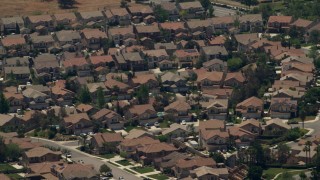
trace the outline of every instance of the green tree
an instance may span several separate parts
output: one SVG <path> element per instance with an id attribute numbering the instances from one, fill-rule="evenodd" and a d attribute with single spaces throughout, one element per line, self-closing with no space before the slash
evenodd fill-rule
<path id="1" fill-rule="evenodd" d="M 9 104 L 3 93 L 3 91 L 1 91 L 0 94 L 0 112 L 1 114 L 5 114 L 9 112 Z"/>
<path id="2" fill-rule="evenodd" d="M 316 30 L 312 30 L 310 33 L 309 37 L 309 41 L 316 44 L 317 43 L 320 41 L 320 31 Z"/>
<path id="3" fill-rule="evenodd" d="M 149 88 L 145 85 L 141 85 L 138 90 L 137 92 L 137 96 L 136 94 L 138 100 L 140 104 L 147 104 L 149 101 Z"/>
<path id="4" fill-rule="evenodd" d="M 273 12 L 272 9 L 271 5 L 269 4 L 261 4 L 259 7 L 259 9 L 262 14 L 262 16 L 263 20 L 267 21 L 268 20 L 269 16 L 271 16 Z"/>
<path id="5" fill-rule="evenodd" d="M 90 103 L 92 101 L 91 98 L 89 90 L 86 86 L 84 87 L 82 87 L 79 93 L 78 100 L 82 103 Z"/>
<path id="6" fill-rule="evenodd" d="M 0 162 L 4 162 L 6 159 L 6 146 L 4 142 L 4 140 L 2 136 L 0 136 Z"/>
<path id="7" fill-rule="evenodd" d="M 230 58 L 232 59 L 228 59 L 227 64 L 229 68 L 231 71 L 235 71 L 239 69 L 243 66 L 243 61 L 239 58 Z"/>
<path id="8" fill-rule="evenodd" d="M 290 148 L 287 144 L 281 143 L 283 144 L 278 145 L 278 161 L 281 163 L 286 163 L 287 160 L 290 154 Z"/>
<path id="9" fill-rule="evenodd" d="M 101 174 L 111 172 L 111 168 L 106 165 L 107 164 L 102 164 L 100 167 L 99 171 L 101 172 L 99 173 L 103 173 Z"/>
<path id="10" fill-rule="evenodd" d="M 302 121 L 302 127 L 304 130 L 304 124 L 306 117 L 306 113 L 303 107 L 301 110 L 300 108 L 299 115 L 299 116 Z"/>
<path id="11" fill-rule="evenodd" d="M 58 0 L 59 6 L 62 8 L 72 8 L 76 2 L 75 0 Z"/>
<path id="12" fill-rule="evenodd" d="M 250 166 L 249 169 L 247 177 L 251 180 L 260 180 L 263 172 L 263 169 L 259 166 Z"/>
<path id="13" fill-rule="evenodd" d="M 306 180 L 307 178 L 307 177 L 304 171 L 302 171 L 299 175 L 300 179 L 302 180 Z"/>
<path id="14" fill-rule="evenodd" d="M 21 155 L 21 151 L 22 152 L 18 145 L 17 144 L 9 143 L 11 144 L 7 144 L 6 147 L 6 152 L 5 154 L 8 160 L 13 161 L 17 161 Z"/>
<path id="15" fill-rule="evenodd" d="M 220 153 L 213 152 L 215 153 L 210 154 L 213 159 L 214 159 L 216 163 L 224 163 L 225 161 L 225 160 L 224 156 Z"/>
<path id="16" fill-rule="evenodd" d="M 168 140 L 168 136 L 166 135 L 161 135 L 157 136 L 157 139 L 161 142 L 167 142 Z"/>
<path id="17" fill-rule="evenodd" d="M 169 19 L 169 15 L 167 11 L 162 8 L 161 5 L 157 5 L 154 10 L 155 17 L 157 21 L 162 23 L 163 22 L 167 21 Z"/>
<path id="18" fill-rule="evenodd" d="M 97 100 L 98 106 L 100 109 L 104 107 L 105 105 L 105 101 L 103 89 L 100 87 L 99 87 L 97 91 Z"/>

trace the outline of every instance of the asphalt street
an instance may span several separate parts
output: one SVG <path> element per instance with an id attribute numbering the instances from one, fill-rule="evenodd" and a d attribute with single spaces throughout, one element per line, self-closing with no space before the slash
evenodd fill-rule
<path id="1" fill-rule="evenodd" d="M 218 17 L 228 16 L 231 15 L 235 15 L 236 13 L 236 11 L 232 9 L 225 8 L 223 7 L 213 6 L 214 10 L 214 15 Z"/>
<path id="2" fill-rule="evenodd" d="M 132 174 L 128 173 L 128 172 L 117 167 L 111 164 L 106 161 L 103 161 L 80 151 L 76 150 L 69 146 L 77 146 L 77 142 L 70 142 L 63 144 L 62 144 L 48 140 L 36 138 L 31 137 L 33 142 L 40 142 L 46 145 L 56 147 L 60 147 L 60 148 L 69 150 L 71 153 L 72 157 L 71 159 L 76 162 L 80 161 L 81 160 L 86 164 L 93 164 L 96 170 L 99 172 L 99 169 L 102 164 L 106 164 L 111 168 L 115 179 L 117 179 L 120 177 L 122 177 L 127 180 L 137 180 L 141 179 L 137 177 Z"/>

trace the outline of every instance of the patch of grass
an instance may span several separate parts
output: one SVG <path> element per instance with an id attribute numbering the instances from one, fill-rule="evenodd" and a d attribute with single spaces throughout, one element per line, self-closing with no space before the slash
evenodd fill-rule
<path id="1" fill-rule="evenodd" d="M 108 154 L 99 155 L 99 156 L 106 159 L 110 159 L 116 156 L 118 154 L 112 153 Z"/>
<path id="2" fill-rule="evenodd" d="M 6 177 L 7 175 L 10 179 L 17 180 L 23 177 L 19 176 L 21 175 L 15 174 L 6 174 Z"/>
<path id="3" fill-rule="evenodd" d="M 137 173 L 130 170 L 126 168 L 123 169 L 128 172 L 133 174 L 137 174 Z"/>
<path id="4" fill-rule="evenodd" d="M 294 169 L 290 169 L 276 168 L 270 168 L 268 169 L 263 171 L 263 177 L 266 179 L 273 179 L 278 173 L 282 173 L 293 170 Z"/>
<path id="5" fill-rule="evenodd" d="M 308 121 L 313 120 L 317 117 L 315 116 L 306 116 L 305 121 Z M 295 118 L 292 119 L 295 121 L 302 122 L 301 118 L 299 117 Z"/>
<path id="6" fill-rule="evenodd" d="M 169 179 L 166 175 L 162 174 L 156 174 L 152 175 L 149 175 L 148 177 L 159 180 L 164 180 Z"/>
<path id="7" fill-rule="evenodd" d="M 154 171 L 154 168 L 152 167 L 135 167 L 131 168 L 131 169 L 141 174 L 152 172 Z"/>
<path id="8" fill-rule="evenodd" d="M 167 128 L 171 126 L 169 125 L 173 123 L 171 122 L 170 122 L 167 120 L 162 120 L 164 121 L 160 123 L 160 128 Z"/>
<path id="9" fill-rule="evenodd" d="M 128 132 L 132 130 L 133 129 L 143 129 L 143 128 L 135 126 L 126 126 L 125 129 L 126 132 Z"/>
<path id="10" fill-rule="evenodd" d="M 10 170 L 14 170 L 16 169 L 12 166 L 8 164 L 0 164 L 0 171 Z"/>
<path id="11" fill-rule="evenodd" d="M 117 161 L 115 162 L 124 166 L 127 166 L 132 165 L 128 160 L 124 159 L 124 160 Z"/>

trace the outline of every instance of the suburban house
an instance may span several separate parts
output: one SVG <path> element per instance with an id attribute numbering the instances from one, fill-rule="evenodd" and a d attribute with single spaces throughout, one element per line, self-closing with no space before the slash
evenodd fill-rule
<path id="1" fill-rule="evenodd" d="M 80 22 L 82 22 L 83 25 L 91 26 L 92 25 L 104 25 L 106 20 L 105 19 L 105 18 L 102 12 L 100 11 L 90 11 L 86 12 L 79 12 L 79 16 Z"/>
<path id="2" fill-rule="evenodd" d="M 142 58 L 140 53 L 138 52 L 129 52 L 127 53 L 123 53 L 122 56 L 123 60 L 126 65 L 125 66 L 129 68 L 129 70 L 137 71 L 141 71 L 146 70 L 148 66 L 146 66 L 147 64 L 147 62 Z M 118 58 L 115 59 L 119 60 Z M 120 63 L 120 61 L 117 62 Z"/>
<path id="3" fill-rule="evenodd" d="M 162 135 L 164 135 L 168 137 L 170 142 L 171 139 L 180 138 L 186 138 L 189 134 L 188 128 L 187 125 L 183 125 L 175 123 L 171 124 L 169 128 L 165 129 L 162 131 Z"/>
<path id="4" fill-rule="evenodd" d="M 145 50 L 141 52 L 143 53 L 145 58 L 148 62 L 148 67 L 150 68 L 154 68 L 160 61 L 167 60 L 169 59 L 169 55 L 167 53 L 165 49 L 159 49 L 155 50 Z"/>
<path id="5" fill-rule="evenodd" d="M 8 80 L 13 78 L 19 80 L 23 82 L 27 82 L 29 80 L 30 76 L 30 71 L 29 67 L 5 67 L 4 69 L 5 79 Z"/>
<path id="6" fill-rule="evenodd" d="M 292 16 L 270 16 L 267 23 L 267 28 L 269 32 L 281 32 L 289 30 L 291 22 L 292 24 L 293 18 Z"/>
<path id="7" fill-rule="evenodd" d="M 141 147 L 152 144 L 157 144 L 161 142 L 150 137 L 144 136 L 142 137 L 141 137 L 133 139 L 125 139 L 120 143 L 119 148 L 120 152 L 123 151 L 127 153 L 128 157 L 134 157 L 136 153 L 136 150 L 140 147 Z"/>
<path id="8" fill-rule="evenodd" d="M 147 26 L 141 25 L 136 25 L 135 28 L 135 33 L 137 34 L 138 38 L 139 39 L 144 38 L 148 38 L 152 39 L 156 41 L 161 39 L 161 35 L 160 30 L 157 24 L 153 24 L 155 25 L 145 25 Z"/>
<path id="9" fill-rule="evenodd" d="M 144 85 L 148 87 L 151 91 L 157 91 L 157 89 L 159 85 L 159 83 L 156 78 L 154 74 L 148 73 L 146 74 L 139 74 L 132 78 L 132 81 L 133 85 L 136 89 L 142 85 Z"/>
<path id="10" fill-rule="evenodd" d="M 242 115 L 242 117 L 249 118 L 261 118 L 264 110 L 264 104 L 263 100 L 260 99 L 256 97 L 253 96 L 237 104 L 236 109 L 236 113 L 240 115 Z"/>
<path id="11" fill-rule="evenodd" d="M 211 18 L 211 23 L 214 29 L 214 32 L 219 32 L 217 33 L 226 31 L 228 32 L 234 28 L 235 21 L 233 16 L 225 16 L 221 17 L 215 17 Z"/>
<path id="12" fill-rule="evenodd" d="M 228 114 L 228 99 L 210 99 L 207 101 L 201 101 L 200 104 L 205 113 L 208 117 L 210 119 L 227 120 Z"/>
<path id="13" fill-rule="evenodd" d="M 159 25 L 160 29 L 164 31 L 166 34 L 167 32 L 167 37 L 163 37 L 166 39 L 173 40 L 175 39 L 175 35 L 179 34 L 180 33 L 187 33 L 187 29 L 185 27 L 183 22 L 165 22 L 163 23 L 159 23 Z"/>
<path id="14" fill-rule="evenodd" d="M 228 72 L 224 80 L 224 86 L 236 87 L 241 86 L 243 85 L 246 79 L 245 78 L 243 74 L 241 73 L 243 72 Z"/>
<path id="15" fill-rule="evenodd" d="M 68 59 L 62 62 L 62 65 L 64 69 L 66 74 L 76 74 L 81 77 L 84 76 L 90 75 L 90 68 L 89 64 L 86 60 L 85 58 L 79 57 L 81 58 L 76 58 Z"/>
<path id="16" fill-rule="evenodd" d="M 44 93 L 39 91 L 32 88 L 27 88 L 26 90 L 22 91 L 23 97 L 24 95 L 24 100 L 27 104 L 30 109 L 34 109 L 38 110 L 45 109 L 49 107 L 49 103 L 51 100 L 50 101 L 50 96 Z"/>
<path id="17" fill-rule="evenodd" d="M 83 45 L 91 49 L 96 50 L 100 49 L 103 45 L 103 42 L 108 38 L 106 33 L 97 29 L 85 29 L 81 31 L 81 36 L 83 41 Z"/>
<path id="18" fill-rule="evenodd" d="M 151 133 L 141 129 L 132 129 L 132 131 L 131 129 L 125 137 L 125 139 L 134 139 L 147 136 L 148 137 L 153 138 L 153 135 Z"/>
<path id="19" fill-rule="evenodd" d="M 9 35 L 1 39 L 0 44 L 4 49 L 0 51 L 7 57 L 9 57 L 22 56 L 27 55 L 28 49 L 29 47 L 26 40 L 25 36 L 23 36 L 19 34 L 20 35 Z"/>
<path id="20" fill-rule="evenodd" d="M 63 124 L 66 128 L 67 133 L 69 134 L 73 134 L 78 135 L 82 133 L 85 133 L 92 132 L 92 122 L 86 113 L 80 113 L 76 114 L 71 114 L 63 119 Z"/>
<path id="21" fill-rule="evenodd" d="M 67 51 L 73 52 L 81 49 L 82 46 L 81 41 L 81 37 L 79 32 L 77 31 L 66 30 L 62 30 L 55 33 L 55 36 L 56 40 L 62 48 L 63 49 Z"/>
<path id="22" fill-rule="evenodd" d="M 112 9 L 104 11 L 106 18 L 107 16 L 107 21 L 111 26 L 116 25 L 125 26 L 130 24 L 131 22 L 131 16 L 128 12 L 126 8 L 112 8 Z"/>
<path id="23" fill-rule="evenodd" d="M 189 89 L 189 87 L 187 83 L 186 77 L 178 72 L 179 73 L 167 72 L 161 76 L 161 81 L 163 90 L 171 92 L 187 92 Z"/>
<path id="24" fill-rule="evenodd" d="M 135 122 L 141 125 L 144 125 L 148 123 L 149 125 L 153 124 L 158 121 L 158 118 L 157 113 L 154 108 L 151 104 L 143 104 L 141 105 L 134 105 L 128 109 L 125 113 L 125 119 L 129 121 Z"/>
<path id="25" fill-rule="evenodd" d="M 216 163 L 212 158 L 205 158 L 197 156 L 191 159 L 182 159 L 178 160 L 173 169 L 175 176 L 176 177 L 180 179 L 188 177 L 190 175 L 191 171 L 200 167 L 205 167 L 203 166 L 215 168 L 217 164 Z"/>
<path id="26" fill-rule="evenodd" d="M 200 121 L 199 126 L 199 145 L 204 148 L 208 151 L 210 151 L 226 149 L 227 145 L 227 139 L 229 138 L 229 134 L 226 130 L 225 122 L 220 120 L 208 120 L 206 121 Z"/>
<path id="27" fill-rule="evenodd" d="M 258 121 L 260 120 L 253 119 L 249 119 L 245 121 L 243 121 L 239 124 L 239 128 L 243 129 L 254 134 L 259 135 L 262 133 L 262 126 L 260 122 Z"/>
<path id="28" fill-rule="evenodd" d="M 56 14 L 52 15 L 54 22 L 55 27 L 60 28 L 73 28 L 71 27 L 77 23 L 77 18 L 75 14 L 71 12 L 69 13 L 64 13 Z"/>
<path id="29" fill-rule="evenodd" d="M 30 35 L 30 39 L 32 43 L 33 48 L 40 51 L 41 52 L 49 52 L 49 49 L 53 47 L 54 47 L 55 42 L 52 36 L 50 35 L 39 35 L 35 33 Z"/>
<path id="30" fill-rule="evenodd" d="M 245 32 L 261 32 L 263 29 L 263 23 L 262 14 L 243 14 L 238 16 L 237 19 L 239 22 L 239 27 L 240 31 Z"/>
<path id="31" fill-rule="evenodd" d="M 213 71 L 226 72 L 227 70 L 227 62 L 219 59 L 213 59 L 208 61 L 207 61 L 203 63 L 203 68 L 204 68 L 208 71 Z"/>
<path id="32" fill-rule="evenodd" d="M 53 31 L 54 29 L 54 22 L 51 16 L 49 15 L 36 15 L 32 16 L 27 16 L 25 20 L 26 24 L 26 27 L 32 30 L 36 30 L 37 29 L 35 28 L 44 27 L 49 31 Z"/>
<path id="33" fill-rule="evenodd" d="M 204 55 L 207 61 L 213 59 L 217 58 L 220 59 L 226 59 L 228 55 L 228 53 L 224 46 L 220 47 L 222 46 L 204 46 L 206 47 L 201 47 L 200 53 Z"/>
<path id="34" fill-rule="evenodd" d="M 24 106 L 24 98 L 22 94 L 17 92 L 3 92 L 4 97 L 5 97 L 8 102 L 10 107 L 9 110 L 10 113 L 16 113 L 18 109 L 22 110 Z"/>
<path id="35" fill-rule="evenodd" d="M 108 36 L 113 40 L 116 45 L 120 45 L 131 46 L 137 44 L 136 40 L 136 37 L 133 31 L 133 26 L 127 26 L 129 27 L 113 28 L 108 29 Z"/>
<path id="36" fill-rule="evenodd" d="M 199 53 L 197 49 L 178 49 L 180 50 L 175 50 L 177 51 L 173 54 L 176 56 L 178 62 L 178 66 L 179 68 L 190 67 L 194 65 L 199 59 L 200 54 Z"/>
<path id="37" fill-rule="evenodd" d="M 0 129 L 4 131 L 7 130 L 13 130 L 19 128 L 22 124 L 23 126 L 23 120 L 20 118 L 16 116 L 13 116 L 5 114 L 0 114 L 0 120 L 1 118 L 0 125 Z"/>
<path id="38" fill-rule="evenodd" d="M 27 151 L 22 155 L 23 159 L 23 161 L 27 164 L 44 162 L 48 161 L 50 162 L 59 161 L 61 157 L 61 152 L 59 151 L 51 151 L 50 149 L 42 147 L 37 147 L 32 149 L 31 149 Z"/>
<path id="39" fill-rule="evenodd" d="M 35 73 L 34 75 L 39 78 L 43 78 L 46 81 L 48 81 L 58 76 L 60 72 L 60 61 L 58 60 L 57 59 L 55 55 L 49 54 L 42 54 L 40 55 L 34 59 L 34 67 Z"/>
<path id="40" fill-rule="evenodd" d="M 91 144 L 94 148 L 94 150 L 93 150 L 95 154 L 112 153 L 113 153 L 118 150 L 117 147 L 123 140 L 123 138 L 121 135 L 121 133 L 96 133 L 93 137 L 92 135 Z"/>
<path id="41" fill-rule="evenodd" d="M 215 168 L 204 166 L 202 166 L 190 171 L 190 175 L 189 177 L 193 179 L 215 179 L 228 180 L 229 178 L 229 172 L 228 168 Z"/>
<path id="42" fill-rule="evenodd" d="M 266 125 L 264 127 L 263 131 L 263 135 L 270 136 L 281 136 L 286 133 L 290 128 L 291 130 L 291 126 L 287 125 L 288 124 L 283 123 L 281 119 L 275 118 L 277 119 L 273 119 L 266 121 Z"/>
<path id="43" fill-rule="evenodd" d="M 137 147 L 135 156 L 136 156 L 138 161 L 139 161 L 144 165 L 150 165 L 156 157 L 157 158 L 162 157 L 167 155 L 177 150 L 174 146 L 163 142 L 159 143 L 144 144 L 143 146 Z"/>
<path id="44" fill-rule="evenodd" d="M 24 28 L 24 22 L 23 18 L 19 16 L 14 16 L 16 17 L 5 17 L 0 19 L 1 25 L 2 23 L 3 30 L 5 35 L 13 33 L 18 34 L 19 34 L 20 30 L 20 29 Z"/>
<path id="45" fill-rule="evenodd" d="M 195 73 L 197 74 L 197 78 L 196 82 L 197 82 L 199 86 L 203 87 L 212 86 L 220 86 L 222 82 L 223 76 L 223 72 L 212 71 L 212 72 L 207 71 L 204 69 L 197 69 L 199 70 L 194 70 L 194 74 Z"/>
<path id="46" fill-rule="evenodd" d="M 187 13 L 184 14 L 186 14 L 184 18 L 191 19 L 198 18 L 202 17 L 205 13 L 204 9 L 199 1 L 194 1 L 190 2 L 184 2 L 178 3 L 177 7 L 179 11 L 183 11 Z"/>
<path id="47" fill-rule="evenodd" d="M 122 117 L 117 113 L 111 110 L 104 108 L 92 115 L 92 119 L 98 121 L 102 123 L 103 127 L 107 128 L 107 127 L 113 130 L 115 130 L 122 129 L 124 125 L 124 121 Z"/>
<path id="48" fill-rule="evenodd" d="M 271 118 L 275 118 L 288 119 L 292 117 L 296 117 L 297 113 L 297 100 L 291 100 L 291 98 L 272 98 L 271 101 L 269 113 L 270 113 Z"/>
<path id="49" fill-rule="evenodd" d="M 182 100 L 178 100 L 174 102 L 173 102 L 164 108 L 164 112 L 165 112 L 168 114 L 166 115 L 175 119 L 175 121 L 179 122 L 183 120 L 188 121 L 192 120 L 191 119 L 191 115 L 189 113 L 190 109 L 191 111 L 191 106 L 186 102 Z"/>
<path id="50" fill-rule="evenodd" d="M 246 52 L 251 50 L 252 48 L 252 44 L 256 43 L 260 38 L 258 33 L 251 33 L 249 34 L 237 34 L 234 36 L 236 41 L 238 42 L 238 45 L 237 50 L 241 52 Z"/>
<path id="51" fill-rule="evenodd" d="M 174 2 L 162 1 L 161 0 L 160 6 L 168 13 L 169 17 L 168 17 L 170 21 L 174 21 L 178 19 L 179 17 L 179 12 Z"/>
<path id="52" fill-rule="evenodd" d="M 136 23 L 140 23 L 141 22 L 146 18 L 153 15 L 153 11 L 151 7 L 149 6 L 135 5 L 131 5 L 126 8 L 130 14 L 132 18 L 132 22 Z"/>
<path id="53" fill-rule="evenodd" d="M 80 164 L 74 163 L 76 164 L 57 165 L 53 167 L 52 166 L 51 172 L 53 175 L 59 179 L 99 179 L 99 174 L 95 169 L 93 165 L 87 164 Z"/>

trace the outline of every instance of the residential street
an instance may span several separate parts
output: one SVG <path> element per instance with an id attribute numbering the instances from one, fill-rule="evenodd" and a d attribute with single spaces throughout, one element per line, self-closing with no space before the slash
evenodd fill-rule
<path id="1" fill-rule="evenodd" d="M 54 147 L 58 147 L 70 150 L 72 156 L 72 160 L 76 161 L 81 160 L 86 164 L 93 164 L 96 170 L 99 171 L 100 166 L 103 164 L 107 164 L 111 169 L 115 179 L 119 179 L 117 178 L 122 177 L 125 179 L 132 180 L 136 180 L 141 179 L 129 173 L 107 162 L 107 160 L 102 160 L 98 159 L 95 157 L 87 154 L 75 149 L 74 147 L 77 146 L 77 142 L 66 142 L 68 143 L 60 142 L 56 142 L 49 140 L 42 139 L 31 137 L 32 140 L 33 138 L 33 142 L 40 142 L 46 145 L 52 146 Z"/>

